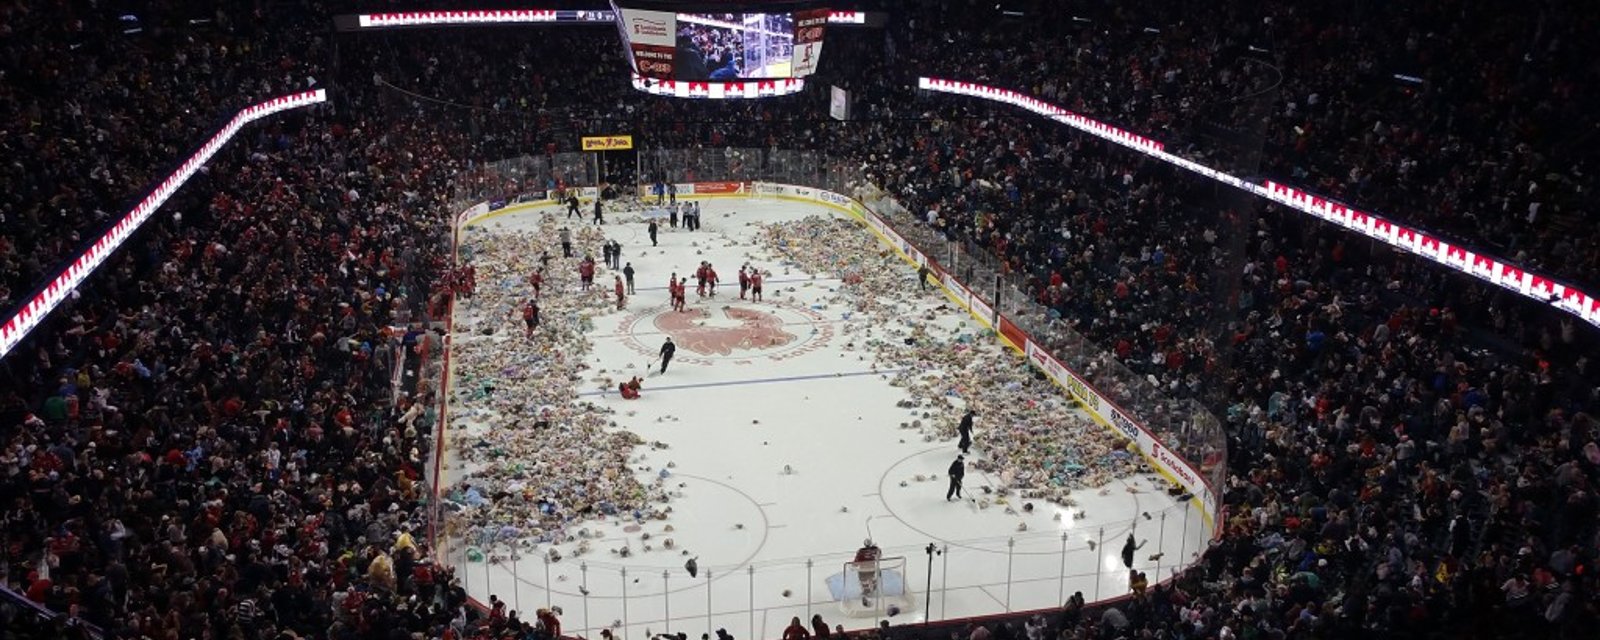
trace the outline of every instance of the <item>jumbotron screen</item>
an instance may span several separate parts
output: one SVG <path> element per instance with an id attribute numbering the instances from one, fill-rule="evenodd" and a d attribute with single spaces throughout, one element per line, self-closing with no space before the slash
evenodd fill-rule
<path id="1" fill-rule="evenodd" d="M 694 82 L 802 78 L 815 72 L 830 11 L 811 3 L 777 2 L 756 5 L 654 2 L 613 2 L 620 33 L 634 72 L 648 78 Z"/>

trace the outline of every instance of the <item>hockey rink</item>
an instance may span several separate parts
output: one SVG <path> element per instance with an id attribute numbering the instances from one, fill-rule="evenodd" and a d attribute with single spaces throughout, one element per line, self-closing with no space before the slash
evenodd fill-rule
<path id="1" fill-rule="evenodd" d="M 898 624 L 1057 607 L 1076 591 L 1091 601 L 1126 595 L 1130 589 L 1121 549 L 1131 533 L 1139 546 L 1133 565 L 1155 584 L 1198 556 L 1212 533 L 1196 505 L 1171 498 L 1158 474 L 1142 465 L 1100 487 L 1070 491 L 1071 506 L 1007 492 L 1000 473 L 979 469 L 1001 417 L 988 410 L 978 415 L 964 486 L 968 500 L 946 501 L 947 469 L 958 453 L 953 427 L 971 387 L 951 388 L 940 405 L 901 406 L 913 397 L 896 379 L 938 380 L 937 365 L 909 372 L 905 360 L 882 361 L 874 341 L 903 342 L 912 321 L 923 327 L 916 347 L 968 350 L 1002 367 L 1025 373 L 1027 364 L 933 286 L 920 294 L 915 269 L 892 254 L 860 256 L 863 269 L 887 269 L 913 296 L 854 306 L 839 273 L 810 273 L 773 245 L 770 224 L 820 217 L 848 220 L 849 215 L 817 204 L 738 197 L 702 200 L 702 229 L 693 233 L 661 223 L 658 247 L 651 247 L 640 212 L 610 212 L 599 232 L 623 245 L 623 259 L 636 269 L 636 292 L 621 311 L 591 304 L 582 311 L 563 311 L 562 296 L 582 296 L 573 278 L 553 275 L 576 270 L 576 260 L 563 260 L 551 230 L 564 224 L 575 234 L 577 251 L 601 258 L 588 217 L 568 220 L 558 207 L 494 214 L 463 233 L 465 248 L 494 235 L 517 236 L 530 263 L 543 247 L 556 246 L 544 285 L 542 326 L 565 322 L 581 328 L 585 348 L 548 346 L 545 359 L 581 351 L 581 373 L 545 382 L 555 395 L 568 383 L 567 401 L 604 421 L 606 430 L 638 435 L 626 462 L 638 483 L 665 495 L 658 514 L 596 511 L 562 531 L 535 538 L 520 528 L 512 535 L 461 534 L 443 552 L 474 599 L 488 603 L 491 594 L 530 618 L 537 608 L 560 607 L 564 634 L 594 637 L 605 627 L 626 638 L 679 631 L 693 637 L 723 628 L 737 638 L 776 638 L 794 616 L 860 630 L 886 618 Z M 541 456 L 587 457 L 572 445 L 553 454 L 525 448 L 493 460 L 459 454 L 508 416 L 481 396 L 510 393 L 504 388 L 472 396 L 474 358 L 512 359 L 531 346 L 510 303 L 532 295 L 518 276 L 524 265 L 497 270 L 488 251 L 477 251 L 478 295 L 457 305 L 451 355 L 455 360 L 443 487 L 457 486 L 492 465 L 549 465 Z M 904 587 L 864 607 L 844 566 L 869 536 L 882 549 L 885 592 Z M 689 281 L 685 313 L 668 308 L 667 277 L 690 277 L 700 261 L 710 261 L 722 279 L 715 298 L 700 299 Z M 769 272 L 762 303 L 739 300 L 738 268 L 747 263 Z M 665 375 L 648 368 L 669 334 L 679 347 Z M 1118 446 L 1110 432 L 1081 418 L 1081 438 Z M 640 399 L 623 400 L 615 384 L 638 374 L 644 381 Z M 1064 405 L 1065 393 L 1043 381 L 1036 395 Z M 595 283 L 608 297 L 615 272 L 601 264 Z M 477 500 L 469 514 L 497 508 L 489 496 Z M 816 251 L 815 242 L 793 241 L 790 251 Z M 853 233 L 877 242 L 865 226 L 851 223 Z M 499 359 L 478 369 L 513 369 Z M 854 604 L 839 602 L 841 585 Z"/>

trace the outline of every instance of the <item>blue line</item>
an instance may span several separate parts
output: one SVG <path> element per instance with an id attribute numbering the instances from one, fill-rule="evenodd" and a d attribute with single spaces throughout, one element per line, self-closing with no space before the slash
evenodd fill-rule
<path id="1" fill-rule="evenodd" d="M 775 383 L 823 379 L 853 377 L 884 374 L 896 374 L 905 370 L 901 369 L 866 371 L 835 374 L 816 374 L 769 378 L 675 385 L 654 387 L 644 387 L 647 392 L 755 384 Z M 579 397 L 597 396 L 617 392 L 609 389 L 604 391 L 591 391 L 579 393 Z"/>

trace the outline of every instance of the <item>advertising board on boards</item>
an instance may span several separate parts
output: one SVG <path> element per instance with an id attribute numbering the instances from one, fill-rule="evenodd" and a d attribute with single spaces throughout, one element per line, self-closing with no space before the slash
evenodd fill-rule
<path id="1" fill-rule="evenodd" d="M 994 312 L 990 304 L 979 295 L 971 292 L 969 306 L 982 322 L 987 325 L 993 322 L 994 316 Z"/>
<path id="2" fill-rule="evenodd" d="M 739 182 L 700 182 L 695 185 L 694 193 L 701 195 L 732 194 L 745 193 L 745 183 Z"/>
<path id="3" fill-rule="evenodd" d="M 582 151 L 610 151 L 629 150 L 633 149 L 633 135 L 604 135 L 602 136 L 585 136 L 581 138 Z"/>

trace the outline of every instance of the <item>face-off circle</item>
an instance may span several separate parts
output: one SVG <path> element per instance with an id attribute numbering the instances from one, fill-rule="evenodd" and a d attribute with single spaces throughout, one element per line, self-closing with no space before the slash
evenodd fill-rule
<path id="1" fill-rule="evenodd" d="M 643 355 L 652 357 L 659 354 L 660 341 L 669 335 L 678 347 L 674 362 L 701 364 L 728 362 L 735 364 L 753 364 L 758 361 L 780 361 L 801 356 L 830 345 L 835 329 L 825 317 L 808 308 L 782 303 L 751 303 L 733 300 L 725 302 L 710 302 L 678 312 L 666 307 L 656 307 L 628 316 L 619 324 L 618 331 L 625 345 Z"/>

